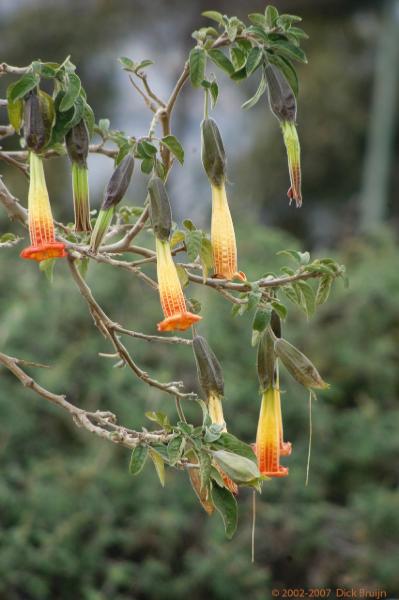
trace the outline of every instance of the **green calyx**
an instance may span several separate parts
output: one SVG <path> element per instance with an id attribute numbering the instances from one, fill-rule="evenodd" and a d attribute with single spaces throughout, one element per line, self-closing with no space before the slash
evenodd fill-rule
<path id="1" fill-rule="evenodd" d="M 90 250 L 93 252 L 97 252 L 107 232 L 113 217 L 115 208 L 112 206 L 106 209 L 101 208 L 98 215 L 92 234 L 90 242 Z"/>
<path id="2" fill-rule="evenodd" d="M 32 90 L 25 99 L 24 106 L 24 135 L 26 144 L 29 149 L 38 152 L 42 151 L 49 141 L 51 136 L 51 131 L 55 116 L 53 99 L 40 89 L 38 93 Z"/>
<path id="3" fill-rule="evenodd" d="M 88 169 L 84 166 L 80 166 L 77 162 L 72 162 L 72 180 L 73 196 L 75 220 L 75 231 L 80 232 L 91 232 L 90 213 L 89 185 L 88 183 Z"/>
<path id="4" fill-rule="evenodd" d="M 122 160 L 115 169 L 109 181 L 105 191 L 102 205 L 102 209 L 106 210 L 117 205 L 123 198 L 128 188 L 133 174 L 134 166 L 134 157 L 129 152 Z"/>
<path id="5" fill-rule="evenodd" d="M 284 121 L 295 122 L 296 118 L 297 108 L 296 98 L 292 89 L 288 82 L 280 70 L 272 64 L 268 64 L 265 68 L 265 74 L 268 87 L 269 104 L 272 112 L 280 121 Z"/>
<path id="6" fill-rule="evenodd" d="M 170 204 L 164 183 L 161 178 L 157 176 L 152 176 L 148 186 L 149 197 L 150 195 L 150 211 L 152 226 L 155 236 L 161 241 L 168 241 L 170 237 L 172 222 L 172 217 Z"/>
<path id="7" fill-rule="evenodd" d="M 69 130 L 65 137 L 66 148 L 69 157 L 73 164 L 75 163 L 81 167 L 86 167 L 89 148 L 89 134 L 83 118 L 80 122 Z"/>
<path id="8" fill-rule="evenodd" d="M 205 118 L 201 124 L 201 144 L 202 162 L 206 173 L 212 185 L 220 187 L 224 184 L 226 177 L 226 157 L 222 139 L 216 122 L 211 118 Z"/>
<path id="9" fill-rule="evenodd" d="M 201 336 L 195 336 L 193 339 L 193 348 L 197 371 L 198 381 L 205 395 L 208 398 L 210 394 L 215 393 L 219 396 L 224 396 L 224 382 L 222 368 L 216 356 L 206 340 L 206 339 Z"/>

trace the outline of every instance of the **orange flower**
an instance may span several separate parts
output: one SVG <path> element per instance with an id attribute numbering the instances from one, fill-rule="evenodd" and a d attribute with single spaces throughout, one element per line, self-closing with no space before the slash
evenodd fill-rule
<path id="1" fill-rule="evenodd" d="M 302 205 L 301 180 L 300 146 L 299 140 L 296 128 L 295 123 L 291 121 L 284 121 L 282 124 L 283 137 L 287 152 L 290 180 L 291 184 L 287 194 L 290 199 L 290 202 L 295 199 L 296 206 L 299 207 Z"/>
<path id="2" fill-rule="evenodd" d="M 165 318 L 162 322 L 158 323 L 158 331 L 187 330 L 191 325 L 201 320 L 200 316 L 187 311 L 184 295 L 182 289 L 175 265 L 173 261 L 169 241 L 156 238 L 157 267 L 157 271 L 160 299 Z"/>
<path id="3" fill-rule="evenodd" d="M 263 392 L 261 408 L 258 425 L 256 443 L 256 453 L 258 460 L 259 471 L 263 475 L 271 477 L 283 477 L 288 475 L 288 468 L 280 466 L 280 456 L 290 454 L 291 450 L 291 443 L 283 443 L 283 437 L 280 400 L 280 394 L 278 390 L 270 386 Z"/>
<path id="4" fill-rule="evenodd" d="M 30 152 L 30 180 L 28 200 L 28 218 L 31 246 L 23 250 L 20 255 L 22 258 L 35 260 L 39 262 L 51 258 L 58 258 L 67 256 L 64 243 L 55 242 L 55 236 L 53 219 L 45 179 L 42 159 L 33 152 Z"/>
<path id="5" fill-rule="evenodd" d="M 216 277 L 232 280 L 235 277 L 244 281 L 246 280 L 245 273 L 238 272 L 237 261 L 237 251 L 235 233 L 227 198 L 224 181 L 219 187 L 211 182 L 212 194 L 212 210 L 211 233 L 211 240 L 213 253 L 214 269 Z"/>

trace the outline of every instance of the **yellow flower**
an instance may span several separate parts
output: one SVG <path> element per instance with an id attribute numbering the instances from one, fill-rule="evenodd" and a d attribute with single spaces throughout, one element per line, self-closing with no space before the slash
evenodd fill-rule
<path id="1" fill-rule="evenodd" d="M 28 199 L 28 220 L 31 245 L 23 250 L 20 255 L 22 258 L 35 260 L 39 262 L 46 259 L 53 258 L 58 258 L 67 256 L 64 244 L 55 241 L 54 225 L 48 193 L 46 185 L 43 166 L 42 159 L 33 152 L 30 152 L 30 181 Z"/>
<path id="2" fill-rule="evenodd" d="M 193 323 L 200 321 L 202 317 L 187 311 L 184 295 L 182 289 L 175 265 L 173 261 L 169 241 L 156 238 L 157 267 L 157 271 L 160 299 L 165 318 L 162 322 L 158 323 L 158 331 L 187 330 Z"/>
<path id="3" fill-rule="evenodd" d="M 255 451 L 258 459 L 258 465 L 260 473 L 269 477 L 283 477 L 288 475 L 288 468 L 280 466 L 280 456 L 290 454 L 291 450 L 291 443 L 283 443 L 283 434 L 281 414 L 280 395 L 279 390 L 270 386 L 263 392 L 262 401 L 258 425 Z"/>
<path id="4" fill-rule="evenodd" d="M 290 179 L 291 185 L 287 194 L 290 199 L 290 202 L 295 199 L 296 206 L 299 207 L 302 205 L 301 180 L 300 146 L 299 140 L 295 124 L 293 121 L 284 121 L 282 124 L 283 137 L 287 152 Z"/>

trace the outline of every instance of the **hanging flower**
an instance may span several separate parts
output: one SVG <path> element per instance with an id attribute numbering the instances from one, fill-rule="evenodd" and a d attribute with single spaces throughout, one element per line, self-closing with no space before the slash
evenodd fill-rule
<path id="1" fill-rule="evenodd" d="M 284 467 L 280 465 L 280 456 L 289 454 L 291 449 L 291 444 L 283 442 L 283 437 L 280 400 L 280 395 L 278 390 L 271 386 L 263 392 L 262 401 L 258 425 L 255 451 L 258 459 L 258 464 L 260 473 L 269 477 L 283 477 L 288 475 L 288 468 Z"/>
<path id="2" fill-rule="evenodd" d="M 272 111 L 279 121 L 282 129 L 284 141 L 287 152 L 290 179 L 291 185 L 288 191 L 288 195 L 290 202 L 295 199 L 296 207 L 302 206 L 301 180 L 300 145 L 295 123 L 297 111 L 297 105 L 295 95 L 284 74 L 274 64 L 268 64 L 265 70 L 265 74 L 268 87 L 269 104 Z"/>
<path id="3" fill-rule="evenodd" d="M 286 121 L 281 124 L 285 144 L 287 152 L 290 180 L 291 184 L 287 194 L 291 202 L 293 199 L 298 207 L 302 206 L 301 179 L 300 146 L 299 140 L 295 124 L 294 122 Z"/>
<path id="4" fill-rule="evenodd" d="M 237 248 L 234 227 L 228 203 L 225 186 L 226 174 L 226 161 L 224 147 L 218 127 L 213 119 L 207 118 L 201 123 L 202 141 L 202 162 L 211 185 L 212 195 L 212 207 L 211 238 L 215 276 L 221 278 L 230 280 L 236 278 L 246 281 L 244 273 L 238 271 L 237 262 Z"/>
<path id="5" fill-rule="evenodd" d="M 23 250 L 20 255 L 22 258 L 35 260 L 39 262 L 51 258 L 59 258 L 67 256 L 64 243 L 55 241 L 55 235 L 54 226 L 50 203 L 47 189 L 45 179 L 42 159 L 33 152 L 30 152 L 30 180 L 28 200 L 28 218 L 31 246 Z"/>
<path id="6" fill-rule="evenodd" d="M 72 128 L 71 128 L 65 137 L 66 147 L 68 155 L 72 163 L 72 178 L 73 198 L 75 221 L 75 231 L 80 232 L 91 232 L 90 213 L 90 206 L 88 176 L 87 160 L 89 148 L 89 134 L 84 120 L 83 119 Z"/>
<path id="7" fill-rule="evenodd" d="M 165 319 L 156 325 L 159 331 L 185 330 L 195 323 L 201 320 L 202 317 L 187 311 L 185 300 L 178 274 L 173 260 L 169 241 L 160 240 L 156 237 L 157 272 L 160 300 Z"/>

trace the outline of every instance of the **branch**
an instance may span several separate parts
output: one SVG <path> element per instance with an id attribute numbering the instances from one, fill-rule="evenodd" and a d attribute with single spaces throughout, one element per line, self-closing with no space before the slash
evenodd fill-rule
<path id="1" fill-rule="evenodd" d="M 3 182 L 0 175 L 0 201 L 5 208 L 8 216 L 11 220 L 15 220 L 19 221 L 22 225 L 26 226 L 28 221 L 28 213 L 27 211 L 10 192 Z"/>
<path id="2" fill-rule="evenodd" d="M 145 443 L 150 444 L 167 442 L 173 435 L 163 431 L 152 433 L 145 431 L 140 432 L 129 429 L 117 424 L 116 416 L 112 413 L 107 411 L 102 411 L 90 412 L 80 408 L 69 402 L 64 395 L 55 394 L 40 385 L 18 365 L 23 361 L 7 355 L 0 352 L 0 363 L 6 368 L 26 387 L 31 389 L 38 395 L 53 404 L 67 411 L 77 426 L 83 427 L 92 433 L 113 443 L 129 448 L 134 448 L 140 443 Z"/>

